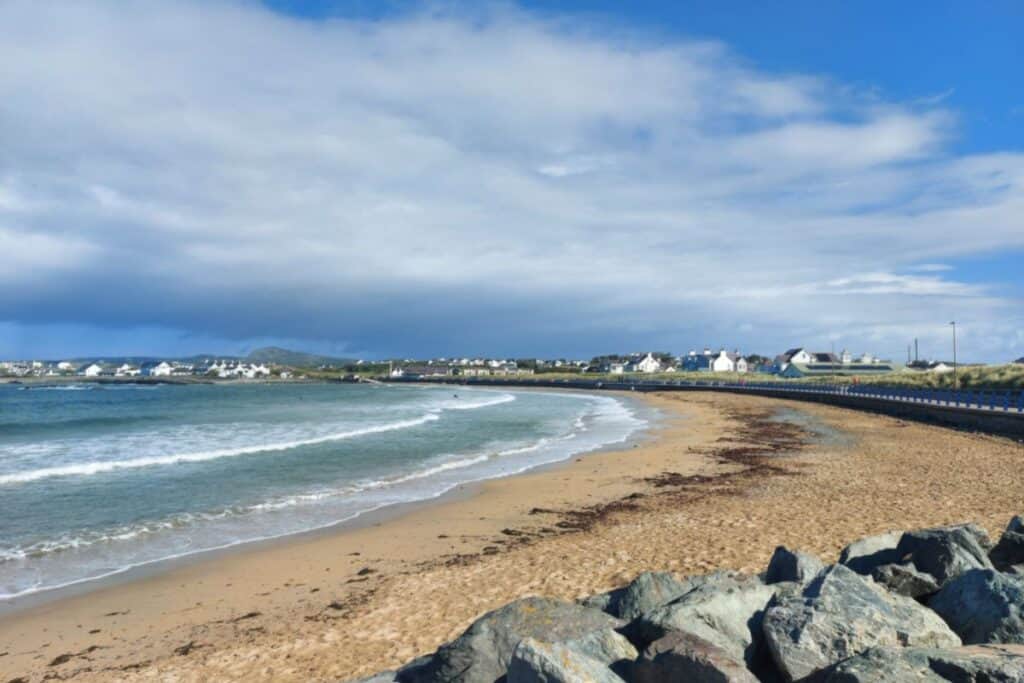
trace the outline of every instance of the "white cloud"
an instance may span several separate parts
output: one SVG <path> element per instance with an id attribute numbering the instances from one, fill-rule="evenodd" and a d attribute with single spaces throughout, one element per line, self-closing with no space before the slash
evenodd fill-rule
<path id="1" fill-rule="evenodd" d="M 1024 156 L 1008 152 L 957 158 L 946 149 L 956 134 L 956 114 L 935 104 L 884 102 L 831 81 L 827 74 L 765 74 L 717 42 L 679 42 L 501 8 L 465 18 L 441 11 L 377 21 L 297 21 L 248 2 L 90 2 L 10 0 L 0 6 L 0 240 L 8 263 L 0 319 L 181 328 L 221 337 L 287 336 L 348 342 L 355 350 L 485 352 L 495 344 L 538 351 L 601 350 L 617 343 L 786 345 L 835 334 L 900 349 L 905 335 L 955 311 L 972 311 L 976 331 L 1001 353 L 1021 321 L 1019 302 L 994 288 L 958 283 L 949 272 L 919 266 L 983 250 L 1024 248 Z M 478 315 L 515 315 L 517 322 L 504 336 L 480 327 Z"/>

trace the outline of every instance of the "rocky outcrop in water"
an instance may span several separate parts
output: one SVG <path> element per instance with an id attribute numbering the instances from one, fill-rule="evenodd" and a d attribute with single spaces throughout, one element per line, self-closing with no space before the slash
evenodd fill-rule
<path id="1" fill-rule="evenodd" d="M 624 587 L 582 599 L 578 604 L 536 597 L 522 599 L 481 616 L 457 639 L 400 669 L 362 680 L 374 683 L 653 683 L 657 681 L 695 683 L 752 683 L 756 681 L 800 681 L 828 683 L 878 683 L 907 680 L 1024 683 L 1024 571 L 1024 519 L 1015 517 L 994 547 L 981 527 L 969 524 L 882 535 L 856 541 L 845 548 L 838 563 L 828 566 L 809 554 L 779 547 L 762 576 L 748 576 L 725 571 L 682 579 L 665 572 L 646 572 Z"/>

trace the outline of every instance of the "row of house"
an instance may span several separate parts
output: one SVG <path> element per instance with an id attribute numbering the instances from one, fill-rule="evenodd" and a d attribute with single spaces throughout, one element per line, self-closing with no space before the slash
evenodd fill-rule
<path id="1" fill-rule="evenodd" d="M 396 365 L 391 368 L 389 375 L 394 378 L 411 377 L 415 378 L 456 376 L 471 377 L 532 375 L 535 371 L 531 368 L 519 367 L 517 363 L 510 361 L 490 361 L 481 365 L 453 365 L 441 359 L 439 361 L 423 364 Z"/>
<path id="2" fill-rule="evenodd" d="M 205 363 L 190 363 L 166 361 L 151 361 L 136 365 L 128 363 L 116 364 L 99 361 L 82 364 L 75 364 L 68 361 L 49 363 L 36 361 L 27 363 L 15 362 L 0 362 L 0 374 L 24 377 L 28 376 L 57 377 L 79 376 L 88 378 L 109 377 L 125 378 L 140 377 L 157 377 L 214 376 L 220 378 L 245 378 L 252 379 L 271 376 L 271 369 L 264 364 L 256 364 L 234 361 L 216 361 Z"/>
<path id="3" fill-rule="evenodd" d="M 794 378 L 820 376 L 885 374 L 895 372 L 899 369 L 890 361 L 879 359 L 866 352 L 857 358 L 844 349 L 839 356 L 831 352 L 813 352 L 801 347 L 796 347 L 776 356 L 773 365 L 773 371 L 781 376 Z"/>
<path id="4" fill-rule="evenodd" d="M 692 350 L 680 358 L 657 357 L 652 353 L 636 354 L 623 361 L 608 360 L 590 367 L 588 371 L 609 374 L 640 373 L 644 374 L 663 373 L 672 373 L 680 371 L 695 372 L 734 372 L 745 373 L 750 370 L 747 360 L 736 351 L 730 352 L 722 349 L 716 353 L 705 347 L 702 353 Z"/>

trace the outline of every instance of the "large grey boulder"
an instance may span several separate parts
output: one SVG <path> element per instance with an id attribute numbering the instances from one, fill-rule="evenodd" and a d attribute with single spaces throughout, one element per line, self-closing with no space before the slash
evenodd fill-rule
<path id="1" fill-rule="evenodd" d="M 666 604 L 679 597 L 696 586 L 693 581 L 681 581 L 668 572 L 644 572 L 625 587 L 584 599 L 581 604 L 600 609 L 616 617 L 631 620 L 646 612 Z"/>
<path id="2" fill-rule="evenodd" d="M 996 569 L 1006 572 L 1024 574 L 1024 517 L 1015 516 L 1010 522 L 999 541 L 989 554 L 990 560 Z"/>
<path id="3" fill-rule="evenodd" d="M 929 602 L 929 607 L 939 614 L 967 644 L 986 643 L 1024 643 L 1024 577 L 1005 574 L 990 569 L 969 571 L 950 582 L 935 596 Z"/>
<path id="4" fill-rule="evenodd" d="M 672 631 L 647 647 L 633 668 L 633 683 L 663 683 L 669 681 L 682 681 L 696 683 L 757 683 L 757 679 L 746 667 L 743 660 L 735 658 L 723 649 L 703 639 L 688 633 Z"/>
<path id="5" fill-rule="evenodd" d="M 624 683 L 624 679 L 616 674 L 604 664 L 565 645 L 557 643 L 546 643 L 527 637 L 517 645 L 513 652 L 507 674 L 507 683 Z"/>
<path id="6" fill-rule="evenodd" d="M 386 671 L 367 677 L 358 679 L 350 680 L 349 683 L 398 683 L 397 671 Z"/>
<path id="7" fill-rule="evenodd" d="M 431 655 L 426 655 L 413 660 L 404 665 L 401 669 L 382 672 L 376 674 L 368 677 L 355 680 L 349 683 L 398 683 L 403 680 L 407 680 L 402 676 L 407 676 L 415 670 L 428 664 L 431 659 Z"/>
<path id="8" fill-rule="evenodd" d="M 844 565 L 856 572 L 861 574 L 870 575 L 877 566 L 899 562 L 899 558 L 896 552 L 896 548 L 903 534 L 900 530 L 859 539 L 846 546 L 842 551 L 839 558 L 839 563 Z"/>
<path id="9" fill-rule="evenodd" d="M 906 532 L 901 538 L 896 551 L 902 561 L 912 563 L 919 571 L 932 575 L 940 586 L 969 570 L 993 568 L 987 554 L 987 548 L 991 545 L 984 530 L 972 524 L 961 525 Z"/>
<path id="10" fill-rule="evenodd" d="M 1024 646 L 967 646 L 948 650 L 924 648 L 874 648 L 839 663 L 807 679 L 809 683 L 901 683 L 908 681 L 923 683 L 945 683 L 949 681 L 968 683 L 1024 683 Z"/>
<path id="11" fill-rule="evenodd" d="M 893 594 L 842 565 L 835 565 L 824 572 L 806 587 L 801 595 L 783 595 L 765 613 L 763 623 L 765 639 L 773 660 L 787 681 L 799 680 L 841 660 L 877 646 L 957 647 L 961 641 L 938 616 L 911 599 Z"/>
<path id="12" fill-rule="evenodd" d="M 783 546 L 778 546 L 775 550 L 767 568 L 764 579 L 765 583 L 770 584 L 785 582 L 807 583 L 826 567 L 816 556 L 798 551 L 793 551 Z"/>
<path id="13" fill-rule="evenodd" d="M 887 564 L 876 568 L 872 573 L 872 578 L 893 593 L 917 599 L 932 595 L 940 589 L 938 583 L 932 575 L 919 571 L 912 565 Z"/>
<path id="14" fill-rule="evenodd" d="M 473 623 L 459 638 L 441 647 L 425 665 L 400 670 L 398 676 L 400 683 L 492 683 L 505 675 L 514 650 L 521 641 L 528 638 L 547 643 L 563 645 L 606 666 L 635 659 L 638 653 L 629 641 L 615 631 L 624 623 L 598 610 L 549 598 L 532 597 L 519 600 L 486 614 Z"/>
<path id="15" fill-rule="evenodd" d="M 680 631 L 700 638 L 727 652 L 731 657 L 750 666 L 754 663 L 761 641 L 761 621 L 766 607 L 777 593 L 786 589 L 790 584 L 766 585 L 754 577 L 719 575 L 703 583 L 671 603 L 644 614 L 630 625 L 630 633 L 643 643 L 652 643 L 672 631 Z"/>

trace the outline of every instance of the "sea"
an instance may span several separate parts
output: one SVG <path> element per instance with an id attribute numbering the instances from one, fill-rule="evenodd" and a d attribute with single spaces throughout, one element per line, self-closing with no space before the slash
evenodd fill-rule
<path id="1" fill-rule="evenodd" d="M 82 384 L 52 386 L 0 385 L 0 606 L 22 596 L 114 576 L 166 560 L 337 525 L 389 506 L 436 498 L 462 484 L 513 474 L 627 441 L 644 429 L 651 418 L 639 404 L 623 397 L 580 393 L 419 385 L 316 384 Z"/>

